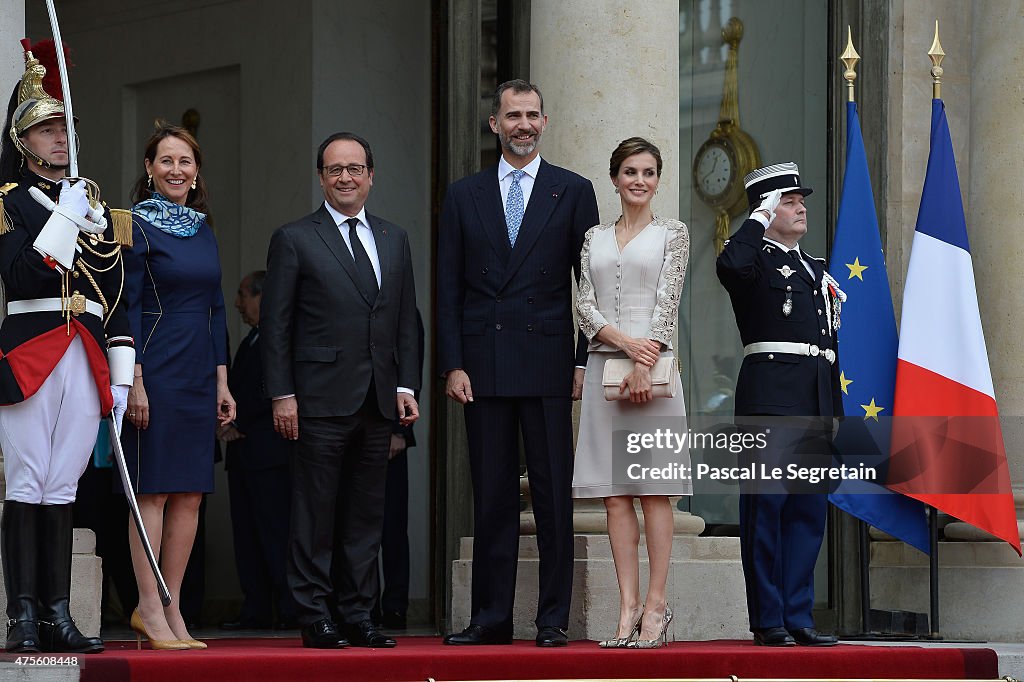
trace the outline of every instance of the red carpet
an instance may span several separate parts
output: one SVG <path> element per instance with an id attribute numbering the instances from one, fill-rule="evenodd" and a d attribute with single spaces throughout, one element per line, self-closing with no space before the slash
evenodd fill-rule
<path id="1" fill-rule="evenodd" d="M 406 637 L 392 650 L 347 649 L 340 651 L 319 651 L 303 649 L 298 639 L 230 639 L 208 640 L 208 650 L 178 652 L 136 651 L 134 642 L 108 642 L 105 654 L 83 657 L 82 682 L 117 682 L 123 680 L 170 682 L 305 680 L 440 680 L 578 678 L 604 678 L 755 677 L 784 679 L 811 678 L 898 678 L 993 679 L 997 677 L 997 655 L 990 649 L 923 648 L 844 645 L 831 648 L 805 648 L 769 649 L 738 641 L 678 642 L 653 651 L 601 650 L 592 642 L 574 642 L 566 649 L 539 649 L 530 641 L 517 642 L 511 646 L 448 647 L 434 637 Z"/>

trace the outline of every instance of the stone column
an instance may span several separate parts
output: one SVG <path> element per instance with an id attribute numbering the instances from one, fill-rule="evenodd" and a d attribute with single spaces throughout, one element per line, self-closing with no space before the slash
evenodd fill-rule
<path id="1" fill-rule="evenodd" d="M 541 143 L 541 155 L 590 179 L 596 190 L 602 221 L 615 220 L 621 208 L 608 176 L 609 155 L 621 140 L 634 136 L 646 137 L 660 147 L 665 164 L 654 209 L 661 216 L 679 218 L 680 173 L 688 173 L 689 161 L 679 159 L 679 4 L 665 1 L 625 5 L 609 0 L 532 0 L 530 79 L 542 89 L 549 124 Z M 667 589 L 669 603 L 692 616 L 673 624 L 671 636 L 683 639 L 705 639 L 745 636 L 745 608 L 737 538 L 698 538 L 705 525 L 702 518 L 678 511 L 675 515 L 675 534 Z M 574 582 L 570 629 L 571 637 L 607 638 L 616 621 L 619 597 L 603 505 L 600 500 L 578 501 L 574 508 L 575 545 Z M 527 609 L 516 614 L 517 636 L 532 636 L 533 582 L 535 578 L 535 538 L 527 534 L 521 541 L 517 606 L 525 602 Z M 641 539 L 640 566 L 642 587 L 647 581 L 647 550 Z M 527 510 L 521 518 L 521 531 L 533 532 L 532 516 Z"/>
<path id="2" fill-rule="evenodd" d="M 595 186 L 602 222 L 616 219 L 621 208 L 608 176 L 608 159 L 616 145 L 628 137 L 641 136 L 657 144 L 665 162 L 658 193 L 652 204 L 657 214 L 678 219 L 680 172 L 688 172 L 688 163 L 679 162 L 679 89 L 678 4 L 669 2 L 645 3 L 630 8 L 612 0 L 533 0 L 530 66 L 530 79 L 541 89 L 549 122 L 541 143 L 541 154 L 548 161 L 570 169 L 590 179 Z M 603 505 L 576 504 L 577 531 L 606 530 Z M 702 519 L 677 512 L 676 533 L 694 534 L 704 530 Z"/>
<path id="3" fill-rule="evenodd" d="M 1007 283 L 1020 279 L 1020 225 L 1024 224 L 1024 187 L 1019 180 L 1024 174 L 1024 159 L 1009 141 L 1024 139 L 1020 87 L 1024 50 L 1019 37 L 1024 33 L 1024 15 L 1017 0 L 994 0 L 971 4 L 970 123 L 970 157 L 981 162 L 971 164 L 969 182 L 960 181 L 970 199 L 967 221 L 982 320 L 997 401 L 1004 422 L 1003 432 L 1018 514 L 1018 525 L 1024 538 L 1024 523 L 1020 522 L 1024 495 L 1024 367 L 1024 341 L 1019 332 L 1020 321 L 1024 319 L 1024 298 L 1008 294 Z M 946 536 L 968 534 L 965 539 L 981 539 L 958 522 L 946 527 Z"/>
<path id="4" fill-rule="evenodd" d="M 564 166 L 592 180 L 596 189 L 602 222 L 615 219 L 619 214 L 619 203 L 608 178 L 608 160 L 613 149 L 623 138 L 642 136 L 658 145 L 666 162 L 654 208 L 661 215 L 678 219 L 680 171 L 689 167 L 679 159 L 679 91 L 678 4 L 665 1 L 627 5 L 611 0 L 532 0 L 531 79 L 542 91 L 550 123 L 541 143 L 541 155 L 554 164 Z"/>

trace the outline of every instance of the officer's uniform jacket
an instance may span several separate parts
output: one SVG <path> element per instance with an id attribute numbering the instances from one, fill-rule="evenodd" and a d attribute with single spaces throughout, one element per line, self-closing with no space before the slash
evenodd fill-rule
<path id="1" fill-rule="evenodd" d="M 744 356 L 737 381 L 734 412 L 738 415 L 839 416 L 843 414 L 839 377 L 835 291 L 825 280 L 824 261 L 805 255 L 801 256 L 814 273 L 813 281 L 804 267 L 781 248 L 764 238 L 765 227 L 756 220 L 748 219 L 732 237 L 717 260 L 717 274 L 730 296 L 743 346 L 758 342 L 795 342 L 816 346 L 818 354 L 813 356 L 774 352 L 756 353 Z M 826 350 L 835 353 L 833 364 L 828 362 Z"/>
<path id="2" fill-rule="evenodd" d="M 127 319 L 120 297 L 123 280 L 123 268 L 114 235 L 111 213 L 105 210 L 108 227 L 102 238 L 94 244 L 89 235 L 78 233 L 74 265 L 65 278 L 61 268 L 34 248 L 32 244 L 52 214 L 28 194 L 29 186 L 37 186 L 56 203 L 61 185 L 24 169 L 15 188 L 0 192 L 5 221 L 0 228 L 0 271 L 7 305 L 14 301 L 70 297 L 77 292 L 104 308 L 103 318 L 88 312 L 67 315 L 59 310 L 5 315 L 0 329 L 0 405 L 19 403 L 33 395 L 53 370 L 76 335 L 82 338 L 96 383 L 103 416 L 112 408 L 110 372 L 106 354 L 112 347 L 133 347 Z"/>

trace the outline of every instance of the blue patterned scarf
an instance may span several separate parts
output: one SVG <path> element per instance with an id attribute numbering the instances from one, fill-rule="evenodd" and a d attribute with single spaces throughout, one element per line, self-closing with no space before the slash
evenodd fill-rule
<path id="1" fill-rule="evenodd" d="M 194 236 L 205 219 L 205 214 L 172 202 L 158 192 L 153 192 L 152 197 L 138 203 L 132 208 L 132 212 L 136 214 L 165 233 L 180 238 L 186 238 Z"/>

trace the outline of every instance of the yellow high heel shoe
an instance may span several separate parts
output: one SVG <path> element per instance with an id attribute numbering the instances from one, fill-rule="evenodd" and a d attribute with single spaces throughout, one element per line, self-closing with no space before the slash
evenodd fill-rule
<path id="1" fill-rule="evenodd" d="M 626 648 L 639 634 L 642 619 L 644 611 L 644 605 L 641 605 L 639 612 L 631 629 L 625 637 L 614 637 L 610 639 L 599 642 L 599 648 Z"/>
<path id="2" fill-rule="evenodd" d="M 137 608 L 133 612 L 130 619 L 130 625 L 132 629 L 136 634 L 137 644 L 137 648 L 141 650 L 141 639 L 144 635 L 150 643 L 150 648 L 156 650 L 185 650 L 191 648 L 188 643 L 180 640 L 155 640 L 149 636 Z M 202 648 L 206 648 L 204 643 Z"/>
<path id="3" fill-rule="evenodd" d="M 186 644 L 188 649 L 207 649 L 208 645 L 201 641 L 197 640 L 193 638 L 187 638 L 189 639 L 178 640 L 185 644 Z"/>
<path id="4" fill-rule="evenodd" d="M 649 640 L 645 639 L 635 639 L 627 644 L 628 648 L 645 649 L 649 649 L 658 648 L 666 645 L 668 628 L 673 618 L 673 613 L 670 607 L 666 606 L 663 618 L 661 630 L 657 638 Z"/>

